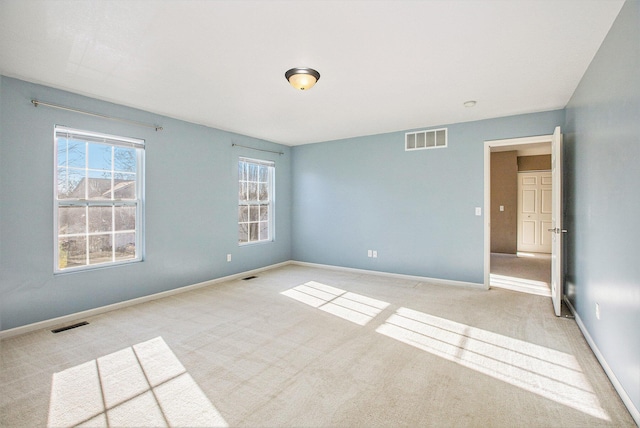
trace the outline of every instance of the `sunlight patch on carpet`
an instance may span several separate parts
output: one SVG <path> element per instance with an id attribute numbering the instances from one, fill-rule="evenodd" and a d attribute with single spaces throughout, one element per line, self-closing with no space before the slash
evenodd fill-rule
<path id="1" fill-rule="evenodd" d="M 551 349 L 410 309 L 402 307 L 375 331 L 384 335 L 479 372 L 603 420 L 610 420 L 595 394 L 574 356 Z"/>
<path id="2" fill-rule="evenodd" d="M 491 273 L 490 276 L 490 286 L 495 287 L 505 288 L 509 289 L 547 297 L 551 297 L 551 293 L 550 284 L 547 282 L 521 278 L 513 276 L 500 275 Z"/>
<path id="3" fill-rule="evenodd" d="M 281 294 L 308 305 L 357 324 L 363 326 L 370 321 L 389 305 L 389 303 L 347 291 L 314 281 L 310 281 L 306 283 L 280 293 Z"/>
<path id="4" fill-rule="evenodd" d="M 48 421 L 48 427 L 77 426 L 115 426 L 228 427 L 227 423 L 182 365 L 178 359 L 161 337 L 158 337 L 53 374 Z"/>

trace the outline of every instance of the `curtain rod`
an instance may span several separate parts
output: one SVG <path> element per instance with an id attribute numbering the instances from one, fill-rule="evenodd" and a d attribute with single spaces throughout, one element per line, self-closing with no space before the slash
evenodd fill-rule
<path id="1" fill-rule="evenodd" d="M 273 153 L 281 155 L 285 154 L 282 152 L 269 150 L 256 148 L 242 145 L 234 143 L 232 143 L 232 147 L 234 146 L 241 147 L 253 150 L 261 151 L 266 152 Z"/>
<path id="2" fill-rule="evenodd" d="M 155 129 L 156 131 L 163 130 L 162 126 L 150 124 L 145 123 L 122 118 L 114 117 L 96 113 L 90 112 L 85 111 L 73 108 L 50 103 L 45 102 L 34 99 L 32 99 L 31 102 L 36 108 L 40 105 L 53 108 L 69 111 L 92 116 L 110 120 L 125 122 L 131 124 L 144 127 L 151 128 Z"/>

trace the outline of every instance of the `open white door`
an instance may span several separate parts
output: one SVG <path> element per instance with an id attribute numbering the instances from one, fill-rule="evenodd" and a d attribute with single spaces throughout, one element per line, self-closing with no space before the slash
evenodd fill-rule
<path id="1" fill-rule="evenodd" d="M 561 316 L 561 303 L 563 295 L 562 240 L 563 236 L 562 221 L 562 136 L 560 127 L 556 127 L 553 134 L 552 144 L 552 229 L 548 229 L 552 234 L 551 292 L 554 309 L 556 316 Z"/>

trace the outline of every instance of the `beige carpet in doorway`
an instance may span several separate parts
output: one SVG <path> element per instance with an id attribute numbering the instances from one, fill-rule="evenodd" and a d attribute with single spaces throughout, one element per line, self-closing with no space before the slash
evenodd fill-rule
<path id="1" fill-rule="evenodd" d="M 543 296 L 550 296 L 551 270 L 551 254 L 526 253 L 512 254 L 491 253 L 490 262 L 490 282 L 491 286 L 498 287 L 535 294 Z"/>

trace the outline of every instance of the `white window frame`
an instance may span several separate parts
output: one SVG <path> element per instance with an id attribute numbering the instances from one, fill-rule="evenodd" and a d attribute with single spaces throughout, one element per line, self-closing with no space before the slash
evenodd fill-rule
<path id="1" fill-rule="evenodd" d="M 252 164 L 268 168 L 268 204 L 268 218 L 266 221 L 268 229 L 268 237 L 262 238 L 259 234 L 258 239 L 251 239 L 250 228 L 250 223 L 258 223 L 258 231 L 260 234 L 260 218 L 258 213 L 258 221 L 251 221 L 249 212 L 247 214 L 246 221 L 242 221 L 242 207 L 248 206 L 248 207 L 264 205 L 259 199 L 253 201 L 249 200 L 241 200 L 240 196 L 238 197 L 238 219 L 237 223 L 238 229 L 238 245 L 242 246 L 258 244 L 275 241 L 275 191 L 276 187 L 275 182 L 275 162 L 271 161 L 244 157 L 239 157 L 238 164 L 238 194 L 240 195 L 241 191 L 243 184 L 255 183 L 259 190 L 260 180 L 258 176 L 258 181 L 249 180 L 248 175 L 244 181 L 240 171 L 240 163 Z M 243 224 L 247 229 L 247 242 L 240 241 L 241 228 Z"/>
<path id="2" fill-rule="evenodd" d="M 54 178 L 53 182 L 54 202 L 54 274 L 91 270 L 108 267 L 140 262 L 144 259 L 144 163 L 145 141 L 140 139 L 124 137 L 75 129 L 56 125 L 54 131 Z M 115 198 L 114 176 L 119 172 L 114 169 L 115 163 L 113 157 L 111 163 L 111 199 L 89 199 L 86 195 L 82 198 L 59 198 L 58 190 L 58 171 L 65 168 L 58 166 L 58 138 L 68 138 L 70 137 L 85 141 L 85 144 L 100 144 L 115 147 L 132 148 L 136 149 L 135 194 L 134 199 L 121 199 Z M 127 206 L 135 207 L 135 229 L 126 231 L 115 231 L 115 215 L 111 215 L 111 232 L 89 232 L 90 222 L 85 221 L 85 229 L 83 233 L 59 234 L 59 207 L 84 207 L 87 220 L 89 207 L 125 207 Z M 86 265 L 66 267 L 60 267 L 60 237 L 86 236 Z M 110 234 L 112 238 L 112 261 L 90 264 L 89 237 Z M 133 258 L 115 260 L 116 249 L 115 240 L 116 235 L 135 232 L 135 251 Z M 94 170 L 89 168 L 89 157 L 85 152 L 85 181 L 89 172 Z M 66 170 L 70 170 L 67 163 Z M 85 182 L 85 189 L 89 187 Z M 83 168 L 75 168 L 81 171 Z"/>

